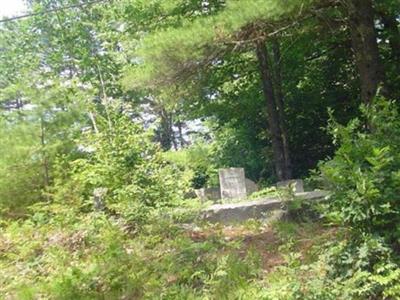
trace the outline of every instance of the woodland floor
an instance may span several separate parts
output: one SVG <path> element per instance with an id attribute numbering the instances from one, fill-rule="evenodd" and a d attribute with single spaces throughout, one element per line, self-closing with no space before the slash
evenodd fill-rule
<path id="1" fill-rule="evenodd" d="M 227 226 L 218 225 L 214 227 L 195 228 L 194 230 L 188 230 L 187 234 L 193 241 L 202 242 L 209 240 L 222 238 L 227 241 L 237 241 L 240 246 L 237 250 L 239 255 L 243 257 L 251 250 L 256 251 L 261 259 L 263 271 L 267 273 L 274 271 L 276 267 L 285 265 L 287 261 L 284 256 L 289 242 L 291 251 L 295 250 L 300 256 L 301 261 L 306 263 L 314 259 L 318 252 L 319 247 L 326 241 L 335 239 L 337 233 L 337 229 L 333 227 L 326 227 L 319 223 L 304 223 L 282 222 L 277 222 L 271 225 L 258 227 L 253 224 L 249 226 L 248 224 L 243 225 Z"/>

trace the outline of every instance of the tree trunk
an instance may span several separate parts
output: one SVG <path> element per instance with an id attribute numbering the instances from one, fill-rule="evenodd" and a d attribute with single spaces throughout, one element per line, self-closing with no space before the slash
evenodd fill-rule
<path id="1" fill-rule="evenodd" d="M 173 137 L 171 131 L 172 131 L 171 126 L 171 120 L 170 115 L 163 107 L 160 112 L 160 119 L 161 119 L 159 131 L 159 137 L 162 148 L 167 151 L 171 149 L 172 147 L 173 141 Z"/>
<path id="2" fill-rule="evenodd" d="M 41 124 L 40 122 L 41 128 L 40 126 L 41 131 L 40 136 L 42 150 L 43 162 L 44 182 L 43 182 L 45 190 L 47 190 L 49 186 L 50 182 L 49 167 L 48 157 L 46 151 L 45 129 L 45 126 L 43 118 L 41 118 Z"/>
<path id="3" fill-rule="evenodd" d="M 181 148 L 184 148 L 186 146 L 186 142 L 183 135 L 183 130 L 182 125 L 183 125 L 182 121 L 179 120 L 177 123 L 178 131 L 178 136 Z"/>
<path id="4" fill-rule="evenodd" d="M 290 154 L 287 131 L 286 127 L 284 107 L 284 97 L 282 87 L 282 78 L 281 59 L 280 46 L 278 41 L 275 38 L 272 42 L 273 62 L 275 72 L 274 73 L 274 78 L 275 76 L 274 82 L 275 90 L 276 104 L 278 111 L 279 121 L 282 139 L 286 167 L 288 173 L 287 175 L 290 179 L 292 176 L 292 170 Z"/>
<path id="5" fill-rule="evenodd" d="M 256 54 L 258 59 L 264 96 L 266 101 L 266 105 L 268 116 L 268 123 L 272 141 L 272 146 L 276 175 L 279 180 L 283 180 L 290 179 L 290 169 L 285 160 L 285 156 L 284 145 L 282 137 L 282 133 L 280 127 L 280 120 L 275 98 L 275 93 L 273 88 L 271 71 L 268 62 L 268 56 L 265 41 L 261 40 L 256 42 Z"/>
<path id="6" fill-rule="evenodd" d="M 174 118 L 174 114 L 171 112 L 169 115 L 169 131 L 171 138 L 171 140 L 175 150 L 178 150 L 178 144 L 176 135 L 174 131 L 174 124 L 173 120 Z"/>
<path id="7" fill-rule="evenodd" d="M 173 145 L 175 150 L 177 151 L 179 147 L 178 148 L 177 138 L 175 133 L 173 129 L 173 119 L 172 121 L 173 117 L 171 113 L 170 118 L 170 132 Z"/>
<path id="8" fill-rule="evenodd" d="M 351 0 L 347 1 L 349 16 L 349 23 L 352 45 L 355 57 L 355 63 L 359 73 L 361 89 L 361 98 L 364 103 L 371 104 L 377 92 L 379 85 L 383 80 L 383 72 L 379 62 L 379 53 L 377 41 L 377 36 L 374 23 L 374 11 L 371 0 Z"/>

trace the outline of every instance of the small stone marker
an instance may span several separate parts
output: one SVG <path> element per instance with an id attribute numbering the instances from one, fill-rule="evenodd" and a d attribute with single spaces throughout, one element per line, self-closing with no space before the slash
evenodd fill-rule
<path id="1" fill-rule="evenodd" d="M 219 177 L 221 193 L 221 199 L 244 199 L 247 195 L 246 188 L 245 173 L 243 168 L 229 168 L 225 169 L 219 169 Z"/>
<path id="2" fill-rule="evenodd" d="M 292 189 L 295 193 L 300 193 L 304 192 L 303 180 L 299 179 L 292 179 L 294 180 L 289 180 L 281 181 L 277 183 L 277 187 L 288 187 Z"/>
<path id="3" fill-rule="evenodd" d="M 95 188 L 93 192 L 93 196 L 94 208 L 99 211 L 105 210 L 105 207 L 104 198 L 106 195 L 108 191 L 108 189 L 106 188 Z"/>
<path id="4" fill-rule="evenodd" d="M 201 189 L 196 189 L 194 190 L 196 197 L 200 199 L 202 201 L 206 200 L 205 191 L 205 189 L 203 188 L 199 188 Z"/>
<path id="5" fill-rule="evenodd" d="M 221 199 L 221 192 L 219 187 L 215 187 L 211 188 L 207 188 L 205 191 L 205 194 L 207 198 L 207 199 L 215 201 Z"/>
<path id="6" fill-rule="evenodd" d="M 196 196 L 202 201 L 210 200 L 215 201 L 220 199 L 221 197 L 220 187 L 214 187 L 212 188 L 206 188 L 196 189 L 195 192 Z"/>
<path id="7" fill-rule="evenodd" d="M 247 178 L 245 180 L 247 196 L 249 196 L 255 192 L 257 192 L 259 189 L 257 184 L 251 180 Z"/>

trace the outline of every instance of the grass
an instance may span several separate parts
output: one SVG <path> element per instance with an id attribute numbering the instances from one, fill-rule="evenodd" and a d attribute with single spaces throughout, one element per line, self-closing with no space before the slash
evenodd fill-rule
<path id="1" fill-rule="evenodd" d="M 225 226 L 218 224 L 199 223 L 186 228 L 165 218 L 156 218 L 138 230 L 133 231 L 128 224 L 99 213 L 82 214 L 71 208 L 64 208 L 62 212 L 58 206 L 56 216 L 37 215 L 27 220 L 4 224 L 0 234 L 0 299 L 204 299 L 256 299 L 261 296 L 256 291 L 273 274 L 282 267 L 288 267 L 295 252 L 301 262 L 310 262 L 316 259 L 316 249 L 335 236 L 337 229 L 325 228 L 321 223 L 307 223 L 277 222 L 271 225 L 254 220 L 233 226 Z"/>

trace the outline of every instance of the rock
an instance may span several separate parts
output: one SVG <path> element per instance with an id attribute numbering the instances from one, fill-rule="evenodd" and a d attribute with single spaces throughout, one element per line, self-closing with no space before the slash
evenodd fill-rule
<path id="1" fill-rule="evenodd" d="M 259 186 L 249 179 L 245 178 L 245 173 L 243 168 L 228 168 L 226 169 L 220 169 L 219 172 L 220 187 L 204 188 L 198 189 L 194 191 L 195 195 L 203 201 L 211 200 L 216 201 L 222 199 L 244 199 L 248 196 L 257 191 Z M 189 194 L 188 196 L 185 198 L 189 198 Z"/>

